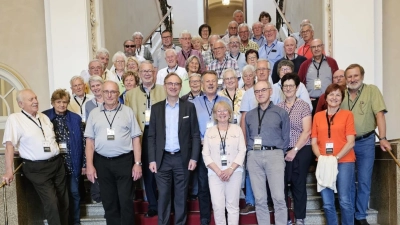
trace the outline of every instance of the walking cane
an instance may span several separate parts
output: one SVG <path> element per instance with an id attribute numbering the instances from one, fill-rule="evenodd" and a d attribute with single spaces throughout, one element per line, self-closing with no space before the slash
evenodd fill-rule
<path id="1" fill-rule="evenodd" d="M 6 187 L 6 183 L 5 181 L 0 184 L 0 188 L 3 188 L 3 194 L 4 210 L 4 217 L 5 223 L 3 224 L 8 225 L 8 214 L 7 209 L 6 194 L 6 190 L 5 185 Z M 22 163 L 14 170 L 13 174 L 14 176 L 16 172 L 21 168 L 24 163 Z"/>
<path id="2" fill-rule="evenodd" d="M 396 163 L 400 169 L 400 163 L 397 158 L 393 155 L 392 150 L 390 147 L 389 149 L 385 149 L 390 155 Z M 377 132 L 375 132 L 376 137 L 379 138 L 379 134 L 378 136 Z"/>

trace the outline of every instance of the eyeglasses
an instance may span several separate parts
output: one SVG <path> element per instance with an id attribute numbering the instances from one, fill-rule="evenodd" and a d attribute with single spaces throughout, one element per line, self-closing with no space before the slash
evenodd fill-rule
<path id="1" fill-rule="evenodd" d="M 301 31 L 301 35 L 302 34 L 310 33 L 312 31 L 310 30 L 304 30 L 306 31 Z"/>
<path id="2" fill-rule="evenodd" d="M 146 74 L 151 73 L 154 71 L 152 70 L 142 70 L 140 71 L 142 74 Z"/>
<path id="3" fill-rule="evenodd" d="M 316 50 L 314 49 L 321 48 L 323 47 L 323 44 L 319 44 L 321 45 L 311 46 L 311 49 Z"/>
<path id="4" fill-rule="evenodd" d="M 125 48 L 135 48 L 135 45 L 125 45 Z"/>
<path id="5" fill-rule="evenodd" d="M 254 77 L 254 75 L 252 74 L 244 74 L 241 76 L 245 78 L 250 77 Z"/>
<path id="6" fill-rule="evenodd" d="M 110 95 L 115 95 L 119 93 L 118 91 L 113 91 L 103 90 L 103 94 L 107 95 L 112 94 Z"/>
<path id="7" fill-rule="evenodd" d="M 225 109 L 223 110 L 217 110 L 218 115 L 219 114 L 223 114 L 228 112 L 229 111 Z"/>
<path id="8" fill-rule="evenodd" d="M 172 38 L 170 37 L 172 36 L 166 36 L 162 37 L 162 39 Z"/>
<path id="9" fill-rule="evenodd" d="M 117 60 L 116 63 L 125 63 L 125 61 L 121 60 Z"/>
<path id="10" fill-rule="evenodd" d="M 270 71 L 270 68 L 259 68 L 257 69 L 255 70 L 257 71 Z"/>
<path id="11" fill-rule="evenodd" d="M 333 79 L 340 79 L 344 78 L 344 75 L 337 75 L 339 76 L 334 76 Z"/>
<path id="12" fill-rule="evenodd" d="M 284 90 L 285 89 L 291 89 L 295 88 L 296 85 L 292 84 L 294 85 L 284 85 L 282 86 Z"/>
<path id="13" fill-rule="evenodd" d="M 230 30 L 237 30 L 239 28 L 235 27 L 229 27 Z"/>
<path id="14" fill-rule="evenodd" d="M 237 41 L 231 41 L 233 42 L 229 42 L 229 44 L 239 44 L 239 42 Z"/>
<path id="15" fill-rule="evenodd" d="M 191 83 L 196 84 L 202 82 L 199 80 L 190 80 L 189 83 Z"/>
<path id="16" fill-rule="evenodd" d="M 218 47 L 213 49 L 214 51 L 221 50 L 225 49 L 225 47 Z"/>
<path id="17" fill-rule="evenodd" d="M 177 82 L 178 83 L 168 82 L 164 84 L 169 87 L 178 87 L 182 84 Z"/>
<path id="18" fill-rule="evenodd" d="M 223 79 L 226 81 L 235 80 L 237 78 L 235 77 L 228 77 Z"/>
<path id="19" fill-rule="evenodd" d="M 271 33 L 277 31 L 275 30 L 265 30 L 264 33 Z"/>
<path id="20" fill-rule="evenodd" d="M 283 67 L 279 70 L 282 72 L 287 72 L 285 71 L 290 72 L 293 70 L 290 68 L 285 68 Z"/>
<path id="21" fill-rule="evenodd" d="M 88 69 L 93 70 L 97 69 L 100 70 L 103 68 L 100 66 L 96 66 L 98 67 L 91 67 Z"/>
<path id="22" fill-rule="evenodd" d="M 272 89 L 270 88 L 265 88 L 258 90 L 254 90 L 254 92 L 255 94 L 264 93 L 269 89 Z"/>
<path id="23" fill-rule="evenodd" d="M 83 86 L 85 84 L 77 84 L 72 86 L 74 87 L 72 88 L 75 88 Z"/>
<path id="24" fill-rule="evenodd" d="M 189 39 L 189 41 L 193 38 L 189 37 L 191 38 L 180 38 L 183 40 L 188 41 Z"/>

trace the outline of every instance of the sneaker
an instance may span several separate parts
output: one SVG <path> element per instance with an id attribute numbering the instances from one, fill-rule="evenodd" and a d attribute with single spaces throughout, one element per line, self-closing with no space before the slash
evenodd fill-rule
<path id="1" fill-rule="evenodd" d="M 363 219 L 359 220 L 355 220 L 355 225 L 369 225 L 369 224 L 366 219 Z"/>
<path id="2" fill-rule="evenodd" d="M 251 205 L 252 204 L 247 204 L 246 207 L 240 210 L 240 215 L 249 215 L 247 214 L 255 213 L 255 206 Z"/>
<path id="3" fill-rule="evenodd" d="M 295 225 L 304 225 L 305 223 L 304 224 L 304 219 L 296 219 L 296 221 Z"/>
<path id="4" fill-rule="evenodd" d="M 268 206 L 269 213 L 270 212 L 274 212 L 274 207 L 272 206 Z"/>
<path id="5" fill-rule="evenodd" d="M 287 223 L 287 225 L 292 225 L 292 221 L 290 220 L 288 220 Z"/>

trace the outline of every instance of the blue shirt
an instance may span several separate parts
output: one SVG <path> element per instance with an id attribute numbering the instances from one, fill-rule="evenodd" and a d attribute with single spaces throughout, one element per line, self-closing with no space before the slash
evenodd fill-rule
<path id="1" fill-rule="evenodd" d="M 172 152 L 176 152 L 180 150 L 179 139 L 178 135 L 179 111 L 179 99 L 176 103 L 174 107 L 173 107 L 169 104 L 167 100 L 166 99 L 165 120 L 166 132 L 165 147 L 165 151 Z"/>
<path id="2" fill-rule="evenodd" d="M 284 45 L 282 42 L 275 40 L 269 47 L 266 42 L 262 47 L 261 45 L 258 52 L 259 54 L 259 58 L 266 59 L 270 62 L 270 66 L 271 72 L 274 65 L 278 60 L 285 56 L 284 49 Z"/>
<path id="3" fill-rule="evenodd" d="M 198 97 L 193 100 L 193 104 L 194 104 L 196 109 L 199 126 L 201 138 L 202 141 L 204 139 L 204 135 L 206 131 L 207 127 L 207 123 L 210 119 L 214 121 L 212 113 L 214 105 L 217 102 L 223 101 L 227 102 L 232 108 L 231 102 L 227 97 L 215 95 L 217 96 L 211 101 L 208 100 L 207 96 L 203 95 L 205 96 Z"/>
<path id="4" fill-rule="evenodd" d="M 255 36 L 254 37 L 253 36 L 251 40 L 257 43 L 259 47 L 261 47 L 265 45 L 266 44 L 266 40 L 264 36 L 262 34 L 260 38 L 260 39 L 257 40 Z"/>

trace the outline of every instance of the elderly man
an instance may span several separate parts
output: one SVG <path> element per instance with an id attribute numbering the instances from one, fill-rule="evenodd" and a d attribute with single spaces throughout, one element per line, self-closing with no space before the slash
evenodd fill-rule
<path id="1" fill-rule="evenodd" d="M 42 113 L 38 112 L 39 105 L 36 94 L 31 89 L 25 89 L 18 92 L 17 97 L 18 106 L 23 110 L 10 115 L 7 120 L 5 127 L 3 141 L 3 146 L 5 146 L 5 173 L 2 178 L 2 181 L 9 185 L 14 179 L 13 171 L 14 151 L 18 147 L 19 154 L 25 164 L 22 168 L 25 176 L 33 185 L 40 198 L 44 208 L 45 217 L 50 225 L 68 225 L 69 203 L 66 185 L 66 174 L 63 160 L 60 156 L 60 150 L 55 138 L 55 134 L 53 130 L 53 125 L 47 116 Z"/>
<path id="2" fill-rule="evenodd" d="M 280 107 L 274 105 L 270 100 L 270 96 L 273 92 L 269 82 L 263 81 L 259 81 L 254 87 L 254 93 L 258 102 L 258 106 L 247 113 L 245 119 L 247 152 L 247 164 L 250 175 L 251 185 L 254 193 L 256 209 L 257 220 L 259 224 L 270 224 L 270 215 L 268 211 L 266 181 L 269 180 L 269 186 L 274 204 L 275 212 L 275 224 L 279 225 L 283 225 L 287 223 L 287 210 L 284 191 L 285 153 L 289 145 L 290 123 L 288 113 Z"/>
<path id="3" fill-rule="evenodd" d="M 182 50 L 179 52 L 178 53 L 178 65 L 181 67 L 185 67 L 186 60 L 192 55 L 196 55 L 200 60 L 200 70 L 201 72 L 205 70 L 205 66 L 201 52 L 198 51 L 194 49 L 192 49 L 191 38 L 192 40 L 191 34 L 186 30 L 185 30 L 181 32 L 180 36 L 179 41 L 182 46 Z"/>
<path id="4" fill-rule="evenodd" d="M 345 89 L 346 87 L 346 80 L 344 74 L 344 70 L 340 69 L 339 69 L 333 74 L 332 78 L 332 82 L 339 85 L 344 87 Z M 323 93 L 320 97 L 315 111 L 316 113 L 320 111 L 328 109 L 327 108 L 327 103 L 325 97 L 325 93 Z"/>
<path id="5" fill-rule="evenodd" d="M 175 222 L 176 225 L 186 225 L 187 197 L 190 172 L 196 168 L 200 153 L 200 137 L 195 106 L 190 102 L 178 99 L 182 82 L 181 78 L 177 74 L 172 72 L 165 77 L 164 84 L 164 88 L 167 94 L 166 100 L 156 103 L 153 108 L 150 121 L 148 137 L 149 143 L 149 152 L 150 170 L 155 173 L 159 194 L 159 200 L 158 209 L 159 213 L 158 220 L 158 225 L 170 225 L 170 220 L 171 190 L 173 186 L 175 192 L 174 196 Z"/>
<path id="6" fill-rule="evenodd" d="M 207 67 L 215 58 L 212 50 L 213 48 L 213 46 L 216 41 L 221 39 L 219 35 L 217 35 L 213 34 L 215 35 L 210 35 L 209 38 L 208 37 L 210 47 L 208 51 L 203 51 L 202 54 L 204 62 L 206 66 Z"/>
<path id="7" fill-rule="evenodd" d="M 155 51 L 152 56 L 154 60 L 153 64 L 156 69 L 159 69 L 167 67 L 167 63 L 165 59 L 165 51 L 168 49 L 174 49 L 177 53 L 181 51 L 181 47 L 177 46 L 175 46 L 172 42 L 173 36 L 172 32 L 168 30 L 164 30 L 161 34 L 162 42 L 162 46 Z"/>
<path id="8" fill-rule="evenodd" d="M 182 96 L 181 99 L 190 101 L 191 103 L 197 97 L 203 96 L 204 95 L 202 90 L 201 89 L 201 74 L 195 73 L 191 73 L 193 74 L 189 75 L 189 80 L 190 92 L 185 95 Z"/>
<path id="9" fill-rule="evenodd" d="M 266 39 L 266 42 L 264 46 L 260 46 L 259 53 L 259 57 L 262 59 L 267 59 L 269 62 L 272 69 L 274 65 L 279 59 L 280 59 L 284 56 L 284 52 L 283 43 L 277 40 L 277 36 L 278 32 L 274 24 L 269 23 L 264 26 L 264 30 L 263 32 Z"/>
<path id="10" fill-rule="evenodd" d="M 237 64 L 239 68 L 239 71 L 243 71 L 242 70 L 245 65 L 247 65 L 245 55 L 246 54 L 239 51 L 239 47 L 241 40 L 238 36 L 231 36 L 229 40 L 229 45 L 228 43 L 229 48 L 229 52 L 228 57 L 232 58 L 232 59 L 236 60 Z"/>
<path id="11" fill-rule="evenodd" d="M 244 23 L 244 15 L 243 11 L 239 10 L 235 10 L 233 14 L 233 20 L 237 22 L 238 24 L 239 25 L 243 23 Z"/>
<path id="12" fill-rule="evenodd" d="M 310 23 L 306 23 L 301 26 L 300 34 L 303 40 L 304 40 L 304 44 L 299 47 L 298 50 L 297 54 L 306 57 L 307 59 L 311 59 L 313 56 L 311 48 L 310 50 L 310 45 L 311 43 L 314 39 L 314 28 L 312 24 Z"/>
<path id="13" fill-rule="evenodd" d="M 132 40 L 125 40 L 123 44 L 124 49 L 124 53 L 126 57 L 128 57 L 132 56 L 136 57 L 139 62 L 141 62 L 145 60 L 145 58 L 142 58 L 144 57 L 137 54 L 136 53 L 136 46 L 134 41 Z M 112 70 L 111 68 L 110 70 Z"/>
<path id="14" fill-rule="evenodd" d="M 310 96 L 313 106 L 313 110 L 312 115 L 316 114 L 315 113 L 316 106 L 320 97 L 325 91 L 325 90 L 332 82 L 332 76 L 334 72 L 338 70 L 338 66 L 336 60 L 323 54 L 324 43 L 319 39 L 315 39 L 310 43 L 310 47 L 312 52 L 313 57 L 310 59 L 308 59 L 301 64 L 298 74 L 301 82 L 305 84 Z"/>
<path id="15" fill-rule="evenodd" d="M 85 103 L 93 98 L 93 96 L 85 93 L 85 86 L 83 78 L 79 76 L 73 76 L 70 81 L 71 89 L 73 95 L 73 99 L 68 105 L 68 110 L 69 110 L 81 116 L 82 120 L 82 122 L 85 122 L 86 118 L 85 111 Z"/>
<path id="16" fill-rule="evenodd" d="M 385 151 L 391 148 L 389 143 L 386 138 L 386 125 L 385 114 L 387 111 L 383 97 L 379 89 L 375 85 L 363 83 L 365 71 L 363 67 L 357 64 L 350 64 L 345 71 L 345 76 L 347 83 L 347 90 L 340 108 L 349 110 L 353 112 L 357 135 L 355 139 L 355 144 L 354 149 L 356 156 L 356 174 L 357 180 L 355 208 L 355 224 L 360 225 L 366 225 L 370 224 L 366 220 L 371 187 L 371 180 L 375 156 L 375 129 L 378 128 L 379 134 L 379 143 L 382 150 Z"/>
<path id="17" fill-rule="evenodd" d="M 102 64 L 102 71 L 99 76 L 106 78 L 110 72 L 107 68 L 108 67 L 109 59 L 109 53 L 107 49 L 103 48 L 99 48 L 96 52 L 96 54 L 95 59 L 99 60 Z M 97 71 L 90 71 L 90 63 L 93 61 L 90 61 L 88 70 L 83 70 L 80 75 L 82 77 L 83 77 L 85 82 L 87 82 L 90 76 L 94 74 L 98 76 Z"/>
<path id="18" fill-rule="evenodd" d="M 222 71 L 226 69 L 231 68 L 235 70 L 238 75 L 239 73 L 239 69 L 236 60 L 230 57 L 226 57 L 226 45 L 224 41 L 222 40 L 217 40 L 214 44 L 212 49 L 214 54 L 215 59 L 208 65 L 207 70 L 212 70 L 216 72 L 218 79 L 218 90 L 222 90 L 223 82 Z M 239 47 L 239 43 L 236 43 L 237 47 Z"/>
<path id="19" fill-rule="evenodd" d="M 289 37 L 285 39 L 284 43 L 284 47 L 285 55 L 284 57 L 280 59 L 274 64 L 273 69 L 271 76 L 272 80 L 274 84 L 278 82 L 280 79 L 279 75 L 279 71 L 277 71 L 277 67 L 278 63 L 282 60 L 290 60 L 293 62 L 294 66 L 293 72 L 298 73 L 298 71 L 302 63 L 308 59 L 303 56 L 298 55 L 295 53 L 296 47 L 296 41 L 293 37 Z"/>
<path id="20" fill-rule="evenodd" d="M 304 40 L 300 34 L 300 32 L 294 32 L 296 33 L 292 33 L 291 36 L 295 38 L 297 43 L 297 48 L 298 48 L 304 44 L 305 43 Z M 304 19 L 300 24 L 300 31 L 302 27 L 305 24 L 309 24 L 311 23 L 310 20 L 306 19 Z"/>
<path id="21" fill-rule="evenodd" d="M 255 22 L 252 27 L 253 37 L 252 36 L 251 40 L 258 44 L 259 47 L 261 47 L 265 45 L 266 43 L 265 36 L 264 38 L 263 31 L 264 25 L 260 22 Z"/>
<path id="22" fill-rule="evenodd" d="M 107 224 L 123 224 L 130 225 L 134 224 L 133 189 L 133 180 L 138 180 L 142 175 L 142 170 L 140 138 L 141 132 L 139 126 L 132 110 L 128 107 L 119 103 L 118 99 L 119 93 L 119 89 L 118 84 L 113 81 L 106 81 L 103 85 L 103 94 L 104 104 L 92 110 L 88 119 L 85 132 L 86 142 L 87 177 L 93 183 L 96 177 L 101 187 L 101 196 Z"/>
<path id="23" fill-rule="evenodd" d="M 247 50 L 252 49 L 256 50 L 257 52 L 259 49 L 259 45 L 255 42 L 251 40 L 249 40 L 250 36 L 250 31 L 249 26 L 245 23 L 243 23 L 239 25 L 238 29 L 239 33 L 238 31 L 241 40 L 240 47 L 240 52 L 245 53 L 246 53 Z"/>
<path id="24" fill-rule="evenodd" d="M 229 38 L 232 36 L 238 36 L 238 26 L 239 26 L 237 22 L 236 21 L 232 21 L 228 23 L 228 32 L 224 37 L 223 35 L 222 39 L 226 44 L 229 43 Z"/>
<path id="25" fill-rule="evenodd" d="M 222 96 L 217 96 L 217 86 L 218 88 L 217 80 L 218 80 L 216 72 L 211 70 L 212 71 L 205 71 L 202 76 L 201 80 L 204 93 L 202 97 L 195 98 L 193 102 L 196 108 L 197 115 L 199 126 L 201 139 L 203 143 L 203 141 L 206 129 L 214 125 L 213 114 L 212 116 L 214 103 L 221 101 L 225 101 L 231 105 L 231 101 L 227 98 Z M 211 220 L 211 202 L 208 181 L 208 172 L 203 160 L 203 157 L 199 157 L 198 166 L 198 183 L 199 189 L 198 194 L 200 210 L 200 219 L 201 225 L 208 225 Z"/>
<path id="26" fill-rule="evenodd" d="M 143 170 L 143 177 L 147 199 L 149 204 L 148 211 L 145 215 L 147 217 L 153 217 L 157 215 L 157 187 L 154 174 L 150 170 L 148 166 L 149 165 L 148 150 L 148 135 L 150 118 L 152 105 L 165 99 L 166 97 L 163 86 L 155 84 L 154 74 L 154 67 L 150 61 L 143 61 L 140 66 L 139 75 L 142 82 L 137 88 L 132 89 L 126 93 L 126 97 L 125 104 L 131 108 L 135 114 L 141 130 L 143 134 L 141 137 L 142 143 L 142 161 L 145 166 Z"/>
<path id="27" fill-rule="evenodd" d="M 93 76 L 98 76 L 105 80 L 106 80 L 108 72 L 104 71 L 104 65 L 101 61 L 97 59 L 94 59 L 90 61 L 88 65 L 88 72 L 87 74 L 82 72 L 81 75 L 81 76 L 86 84 L 88 82 L 90 77 Z"/>
<path id="28" fill-rule="evenodd" d="M 143 45 L 143 34 L 140 32 L 134 32 L 132 35 L 132 40 L 133 40 L 136 47 L 136 50 L 137 54 L 135 55 L 138 55 L 142 57 L 146 60 L 148 60 L 152 62 L 153 64 L 153 59 L 150 51 L 148 47 L 144 46 Z"/>

